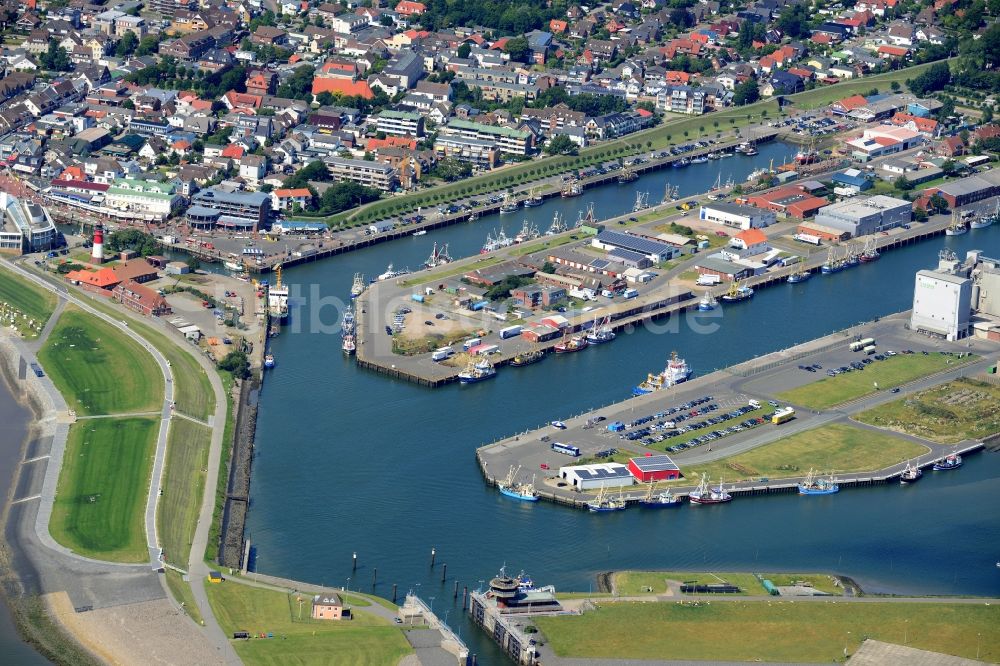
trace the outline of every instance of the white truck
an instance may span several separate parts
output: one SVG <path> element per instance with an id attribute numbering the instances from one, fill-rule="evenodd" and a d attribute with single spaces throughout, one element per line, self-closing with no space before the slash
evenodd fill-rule
<path id="1" fill-rule="evenodd" d="M 594 290 L 587 288 L 581 289 L 572 289 L 568 292 L 570 297 L 591 301 L 596 300 L 596 294 Z"/>
<path id="2" fill-rule="evenodd" d="M 438 362 L 445 360 L 451 357 L 454 353 L 453 348 L 449 346 L 445 346 L 438 349 L 433 352 L 431 357 L 433 361 Z"/>
<path id="3" fill-rule="evenodd" d="M 713 286 L 717 285 L 721 283 L 721 276 L 714 274 L 702 274 L 698 276 L 696 281 L 696 285 L 701 286 Z"/>

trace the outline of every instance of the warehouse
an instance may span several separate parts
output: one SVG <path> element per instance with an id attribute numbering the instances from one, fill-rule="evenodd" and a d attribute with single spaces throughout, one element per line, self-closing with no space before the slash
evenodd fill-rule
<path id="1" fill-rule="evenodd" d="M 642 483 L 648 483 L 656 481 L 672 480 L 680 478 L 680 470 L 668 455 L 651 455 L 642 457 L 631 458 L 628 465 L 629 470 L 635 479 Z"/>
<path id="2" fill-rule="evenodd" d="M 744 230 L 755 228 L 763 228 L 775 223 L 776 217 L 774 212 L 755 207 L 728 203 L 714 203 L 701 206 L 698 219 Z"/>
<path id="3" fill-rule="evenodd" d="M 634 478 L 628 466 L 618 463 L 602 463 L 597 464 L 570 466 L 559 468 L 559 477 L 568 482 L 576 490 L 596 490 L 602 488 L 616 488 L 634 485 Z"/>
<path id="4" fill-rule="evenodd" d="M 802 219 L 813 216 L 821 208 L 829 203 L 825 198 L 817 197 L 805 191 L 799 186 L 791 186 L 781 188 L 749 197 L 749 203 L 753 206 L 783 214 L 793 218 Z"/>
<path id="5" fill-rule="evenodd" d="M 1000 172 L 993 170 L 985 172 L 926 189 L 923 194 L 924 197 L 929 197 L 936 193 L 945 199 L 950 207 L 962 206 L 984 200 L 1000 194 Z"/>
<path id="6" fill-rule="evenodd" d="M 972 303 L 972 281 L 966 277 L 945 272 L 928 270 L 920 270 L 916 275 L 913 306 L 910 325 L 912 330 L 927 332 L 942 336 L 949 340 L 961 339 L 968 335 Z"/>
<path id="7" fill-rule="evenodd" d="M 912 204 L 908 201 L 882 195 L 877 195 L 866 199 L 855 198 L 822 207 L 815 218 L 816 224 L 848 232 L 854 237 L 872 234 L 908 223 L 912 218 Z"/>
<path id="8" fill-rule="evenodd" d="M 613 231 L 601 231 L 592 241 L 593 247 L 609 252 L 615 249 L 625 249 L 648 257 L 653 264 L 658 264 L 671 259 L 676 255 L 681 254 L 680 249 L 657 240 L 632 234 Z"/>

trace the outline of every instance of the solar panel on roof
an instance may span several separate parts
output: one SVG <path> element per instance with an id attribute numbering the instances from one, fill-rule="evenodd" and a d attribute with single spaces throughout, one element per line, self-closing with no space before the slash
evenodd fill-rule
<path id="1" fill-rule="evenodd" d="M 623 248 L 644 254 L 654 254 L 668 253 L 672 252 L 671 246 L 661 242 L 615 231 L 602 231 L 597 237 L 599 241 L 606 242 L 610 244 L 617 245 Z"/>
<path id="2" fill-rule="evenodd" d="M 602 259 L 594 259 L 589 265 L 595 268 L 600 269 L 606 268 L 610 263 L 609 261 Z"/>

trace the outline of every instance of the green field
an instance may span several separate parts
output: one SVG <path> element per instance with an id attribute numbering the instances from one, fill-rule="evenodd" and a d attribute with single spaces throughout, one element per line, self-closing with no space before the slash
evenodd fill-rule
<path id="1" fill-rule="evenodd" d="M 391 666 L 412 652 L 401 630 L 388 621 L 361 610 L 354 610 L 352 621 L 327 621 L 310 619 L 310 594 L 299 595 L 257 588 L 233 582 L 214 584 L 204 582 L 213 612 L 226 634 L 230 636 L 236 631 L 247 631 L 253 634 L 273 632 L 273 639 L 234 640 L 233 644 L 242 661 L 249 666 L 264 664 L 320 665 L 334 663 L 347 666 Z M 300 619 L 298 598 L 303 600 Z"/>
<path id="2" fill-rule="evenodd" d="M 76 422 L 70 428 L 49 529 L 56 541 L 82 555 L 111 561 L 142 562 L 148 558 L 144 521 L 145 502 L 149 487 L 152 460 L 159 423 L 157 419 L 132 417 L 117 419 L 95 419 Z"/>
<path id="3" fill-rule="evenodd" d="M 968 658 L 976 657 L 993 663 L 1000 659 L 1000 607 L 983 604 L 799 602 L 771 601 L 624 603 L 599 602 L 599 609 L 580 616 L 539 617 L 534 621 L 558 656 L 626 659 L 752 661 L 801 663 L 843 661 L 845 646 L 852 655 L 865 637 Z"/>
<path id="4" fill-rule="evenodd" d="M 832 424 L 792 435 L 741 454 L 708 463 L 681 467 L 686 478 L 679 483 L 691 484 L 703 473 L 713 480 L 737 481 L 742 479 L 798 477 L 803 476 L 812 468 L 822 472 L 857 472 L 877 470 L 926 453 L 926 447 L 905 439 L 848 425 Z"/>
<path id="5" fill-rule="evenodd" d="M 72 307 L 66 307 L 38 355 L 41 364 L 70 407 L 80 415 L 115 414 L 157 411 L 161 407 L 164 393 L 163 375 L 152 356 L 127 335 L 101 320 Z"/>
<path id="6" fill-rule="evenodd" d="M 182 418 L 173 418 L 170 425 L 162 496 L 159 501 L 158 520 L 158 532 L 166 561 L 181 568 L 186 569 L 203 496 L 211 434 L 211 429 Z"/>
<path id="7" fill-rule="evenodd" d="M 869 395 L 879 390 L 887 390 L 938 372 L 977 359 L 973 354 L 962 360 L 954 356 L 936 352 L 926 355 L 920 354 L 898 355 L 868 364 L 864 371 L 855 371 L 821 379 L 791 390 L 780 393 L 776 397 L 796 405 L 800 405 L 813 409 L 825 409 Z"/>
<path id="8" fill-rule="evenodd" d="M 765 591 L 760 582 L 752 573 L 726 573 L 668 572 L 661 571 L 645 572 L 615 572 L 614 577 L 615 592 L 620 596 L 663 594 L 667 591 L 667 580 L 679 583 L 710 584 L 729 583 L 740 587 L 743 595 L 763 595 Z"/>
<path id="9" fill-rule="evenodd" d="M 906 433 L 941 443 L 954 444 L 967 439 L 981 439 L 1000 432 L 1000 387 L 969 379 L 959 379 L 874 408 L 854 417 L 860 422 Z"/>
<path id="10" fill-rule="evenodd" d="M 27 280 L 18 276 L 6 269 L 0 269 L 0 307 L 8 306 L 24 316 L 18 316 L 13 311 L 9 314 L 14 317 L 14 321 L 10 322 L 5 319 L 3 325 L 12 324 L 24 337 L 35 337 L 39 333 L 54 310 L 56 303 L 56 298 L 54 294 L 31 283 Z"/>

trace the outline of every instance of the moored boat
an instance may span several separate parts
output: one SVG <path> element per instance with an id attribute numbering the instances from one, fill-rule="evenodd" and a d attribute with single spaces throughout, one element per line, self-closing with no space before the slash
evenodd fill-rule
<path id="1" fill-rule="evenodd" d="M 509 365 L 513 367 L 521 367 L 541 361 L 545 355 L 545 351 L 541 349 L 536 349 L 518 353 L 510 360 Z"/>
<path id="2" fill-rule="evenodd" d="M 601 320 L 595 320 L 585 337 L 588 344 L 602 344 L 615 340 L 616 334 L 610 326 L 610 317 L 606 317 Z"/>
<path id="3" fill-rule="evenodd" d="M 794 272 L 787 277 L 787 282 L 792 284 L 799 283 L 807 281 L 813 274 L 806 270 L 800 270 L 795 272 Z"/>
<path id="4" fill-rule="evenodd" d="M 707 156 L 701 155 L 690 159 L 690 164 L 699 164 L 706 163 L 709 161 Z"/>
<path id="5" fill-rule="evenodd" d="M 499 209 L 500 214 L 516 212 L 520 206 L 519 202 L 513 200 L 512 196 L 509 192 L 505 194 L 504 202 L 501 205 Z"/>
<path id="6" fill-rule="evenodd" d="M 923 470 L 918 466 L 912 465 L 909 461 L 900 475 L 900 483 L 903 484 L 913 483 L 921 478 L 923 474 Z"/>
<path id="7" fill-rule="evenodd" d="M 544 198 L 538 195 L 536 191 L 532 190 L 528 198 L 524 202 L 524 206 L 527 208 L 541 206 L 544 202 Z"/>
<path id="8" fill-rule="evenodd" d="M 347 355 L 351 355 L 355 353 L 356 349 L 356 345 L 355 336 L 352 334 L 348 334 L 343 336 L 342 347 L 342 351 Z"/>
<path id="9" fill-rule="evenodd" d="M 565 337 L 562 341 L 554 346 L 554 350 L 556 354 L 577 352 L 586 348 L 589 344 L 586 337 L 578 335 L 570 338 Z"/>
<path id="10" fill-rule="evenodd" d="M 675 161 L 671 164 L 672 168 L 683 168 L 688 166 L 692 161 L 688 158 L 682 158 Z"/>
<path id="11" fill-rule="evenodd" d="M 587 507 L 590 512 L 606 512 L 624 510 L 627 505 L 620 492 L 618 497 L 609 496 L 606 492 L 604 484 L 602 485 L 596 497 L 592 500 L 587 502 Z"/>
<path id="12" fill-rule="evenodd" d="M 623 184 L 627 183 L 632 182 L 638 179 L 639 175 L 627 166 L 623 167 L 616 179 L 619 184 Z"/>
<path id="13" fill-rule="evenodd" d="M 945 232 L 947 236 L 958 236 L 967 233 L 968 227 L 965 221 L 960 218 L 957 211 L 953 211 L 952 218 L 949 226 L 947 227 Z"/>
<path id="14" fill-rule="evenodd" d="M 579 182 L 574 180 L 566 184 L 561 191 L 561 198 L 569 198 L 579 196 L 583 193 L 583 189 Z"/>
<path id="15" fill-rule="evenodd" d="M 264 358 L 264 368 L 275 368 L 275 357 L 271 354 L 266 354 Z"/>
<path id="16" fill-rule="evenodd" d="M 713 311 L 718 305 L 718 301 L 710 292 L 706 292 L 699 302 L 697 307 L 699 311 Z"/>
<path id="17" fill-rule="evenodd" d="M 483 358 L 478 361 L 470 361 L 466 368 L 458 374 L 459 383 L 466 384 L 474 383 L 494 377 L 497 373 L 491 362 L 487 359 Z"/>
<path id="18" fill-rule="evenodd" d="M 962 466 L 963 462 L 962 457 L 957 454 L 951 454 L 935 461 L 932 467 L 933 471 L 944 471 L 956 469 Z"/>
<path id="19" fill-rule="evenodd" d="M 752 288 L 742 285 L 738 282 L 733 282 L 726 294 L 722 295 L 720 300 L 727 303 L 733 303 L 747 300 L 753 297 L 754 291 Z"/>
<path id="20" fill-rule="evenodd" d="M 984 215 L 974 219 L 970 222 L 969 227 L 970 229 L 975 230 L 986 228 L 990 226 L 995 222 L 1000 220 L 1000 201 L 998 201 L 994 212 L 989 215 Z"/>
<path id="21" fill-rule="evenodd" d="M 390 263 L 385 272 L 377 276 L 376 281 L 384 281 L 393 279 L 409 273 L 409 269 L 394 269 L 394 265 Z"/>
<path id="22" fill-rule="evenodd" d="M 414 232 L 413 232 L 412 236 L 416 237 L 426 235 L 427 233 L 426 229 L 422 229 Z"/>
<path id="23" fill-rule="evenodd" d="M 244 266 L 240 263 L 231 261 L 224 261 L 224 267 L 228 270 L 235 272 L 241 272 L 244 270 Z"/>
<path id="24" fill-rule="evenodd" d="M 700 483 L 697 488 L 688 495 L 689 500 L 691 504 L 699 505 L 708 504 L 718 504 L 730 502 L 732 500 L 732 496 L 724 490 L 722 479 L 716 488 L 710 488 L 707 477 L 703 474 Z"/>
<path id="25" fill-rule="evenodd" d="M 682 505 L 683 501 L 681 497 L 673 495 L 669 488 L 662 492 L 658 493 L 654 493 L 654 484 L 649 482 L 647 493 L 644 497 L 639 500 L 639 505 L 644 508 L 667 508 L 678 507 Z"/>
<path id="26" fill-rule="evenodd" d="M 435 242 L 432 249 L 432 252 L 428 259 L 424 262 L 423 267 L 427 269 L 433 268 L 444 265 L 453 261 L 448 252 L 448 244 L 445 244 L 439 248 L 438 244 Z"/>
<path id="27" fill-rule="evenodd" d="M 839 492 L 839 484 L 836 483 L 832 475 L 828 478 L 824 478 L 817 476 L 811 468 L 805 480 L 798 484 L 798 494 L 803 495 L 827 495 Z"/>
<path id="28" fill-rule="evenodd" d="M 511 467 L 507 476 L 503 481 L 498 482 L 497 486 L 500 492 L 505 496 L 522 501 L 527 501 L 531 502 L 538 501 L 538 494 L 534 486 L 534 482 L 517 482 L 517 477 L 521 467 Z"/>
<path id="29" fill-rule="evenodd" d="M 363 274 L 356 273 L 354 277 L 350 293 L 352 299 L 357 298 L 363 292 L 366 287 Z"/>
<path id="30" fill-rule="evenodd" d="M 671 357 L 663 371 L 659 373 L 649 373 L 646 380 L 639 385 L 633 388 L 633 395 L 642 395 L 685 382 L 693 372 L 684 359 L 678 357 L 677 352 L 672 352 Z"/>

